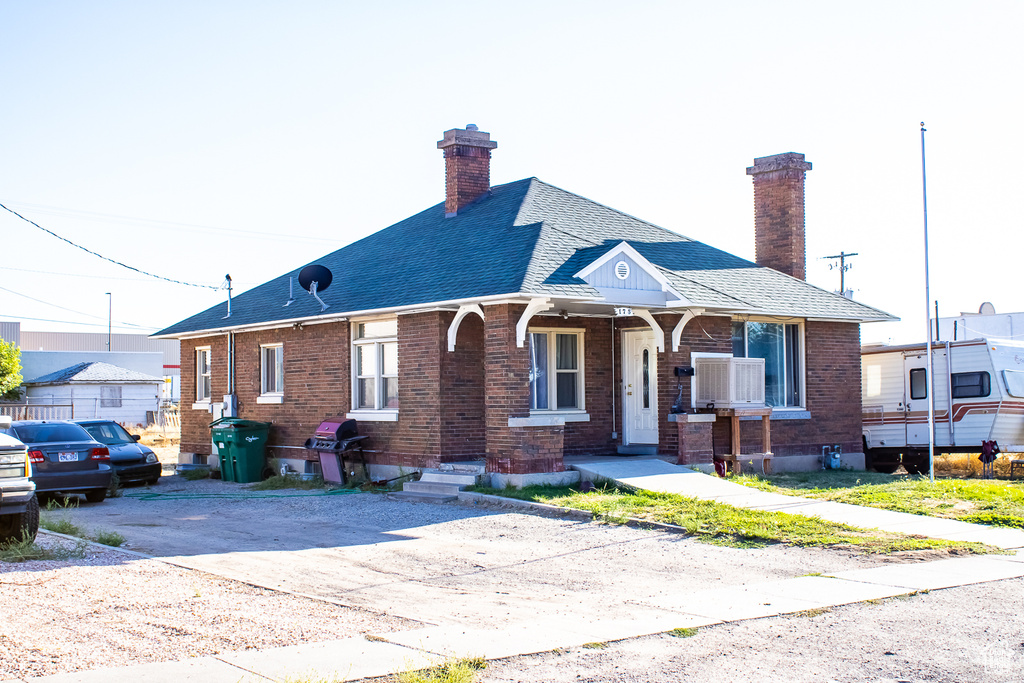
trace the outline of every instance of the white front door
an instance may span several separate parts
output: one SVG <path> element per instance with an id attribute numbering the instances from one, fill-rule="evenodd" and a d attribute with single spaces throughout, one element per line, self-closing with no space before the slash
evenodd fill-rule
<path id="1" fill-rule="evenodd" d="M 623 334 L 623 426 L 623 444 L 658 444 L 657 376 L 657 352 L 654 333 L 649 328 L 623 331 Z"/>

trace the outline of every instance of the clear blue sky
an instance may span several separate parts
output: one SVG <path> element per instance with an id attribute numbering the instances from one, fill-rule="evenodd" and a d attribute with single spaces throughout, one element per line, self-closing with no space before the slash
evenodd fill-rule
<path id="1" fill-rule="evenodd" d="M 475 122 L 499 143 L 492 162 L 493 184 L 532 176 L 747 258 L 753 258 L 752 186 L 744 171 L 754 157 L 796 150 L 815 165 L 807 177 L 807 279 L 821 287 L 838 289 L 838 274 L 819 256 L 857 251 L 846 281 L 857 299 L 904 318 L 902 323 L 865 325 L 863 340 L 916 341 L 925 334 L 919 120 L 927 123 L 932 292 L 943 316 L 971 310 L 990 300 L 999 312 L 1024 311 L 1019 167 L 1024 154 L 1021 36 L 1024 2 L 512 2 L 64 2 L 4 0 L 0 4 L 0 202 L 74 242 L 135 267 L 174 279 L 217 286 L 229 272 L 241 292 L 443 200 L 443 160 L 435 145 L 444 130 Z M 23 329 L 105 331 L 111 291 L 115 324 L 153 331 L 224 300 L 225 293 L 164 283 L 106 263 L 0 211 L 5 256 L 0 263 L 0 319 L 22 319 Z"/>

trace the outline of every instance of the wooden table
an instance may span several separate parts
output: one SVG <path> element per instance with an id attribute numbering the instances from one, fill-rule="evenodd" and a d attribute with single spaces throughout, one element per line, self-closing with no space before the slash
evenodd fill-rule
<path id="1" fill-rule="evenodd" d="M 719 416 L 729 418 L 731 439 L 730 444 L 730 454 L 723 456 L 716 455 L 715 459 L 723 460 L 731 463 L 734 474 L 740 474 L 740 462 L 742 457 L 741 448 L 740 421 L 741 417 L 753 417 L 757 416 L 761 417 L 762 451 L 759 455 L 763 458 L 763 469 L 765 474 L 770 473 L 771 450 L 770 419 L 772 408 L 767 406 L 753 406 L 749 407 L 727 408 L 715 408 L 714 413 Z"/>

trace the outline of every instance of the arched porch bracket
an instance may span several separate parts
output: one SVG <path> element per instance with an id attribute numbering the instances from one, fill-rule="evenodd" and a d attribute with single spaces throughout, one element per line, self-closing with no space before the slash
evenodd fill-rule
<path id="1" fill-rule="evenodd" d="M 456 340 L 459 327 L 463 319 L 468 315 L 472 313 L 479 315 L 482 320 L 486 320 L 483 311 L 479 304 L 473 304 L 461 305 L 456 315 L 448 329 L 448 352 L 454 352 L 456 345 Z"/>
<path id="2" fill-rule="evenodd" d="M 517 346 L 521 349 L 525 344 L 528 324 L 530 320 L 535 314 L 552 309 L 554 305 L 546 298 L 533 298 L 529 303 L 516 325 L 516 338 Z"/>
<path id="3" fill-rule="evenodd" d="M 656 321 L 648 309 L 639 309 L 633 308 L 633 314 L 647 322 L 653 331 L 655 335 L 656 344 L 658 352 L 664 353 L 665 349 L 665 338 L 664 331 Z"/>
<path id="4" fill-rule="evenodd" d="M 673 352 L 678 352 L 681 338 L 682 331 L 689 322 L 696 317 L 703 314 L 704 309 L 687 309 L 683 314 L 681 318 L 673 330 L 671 338 Z"/>

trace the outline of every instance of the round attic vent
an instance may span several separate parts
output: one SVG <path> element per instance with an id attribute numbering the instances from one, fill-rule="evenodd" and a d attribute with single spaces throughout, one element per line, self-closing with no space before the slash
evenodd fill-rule
<path id="1" fill-rule="evenodd" d="M 630 265 L 625 261 L 621 260 L 615 264 L 614 272 L 617 278 L 621 280 L 624 280 L 629 277 L 630 271 Z"/>

